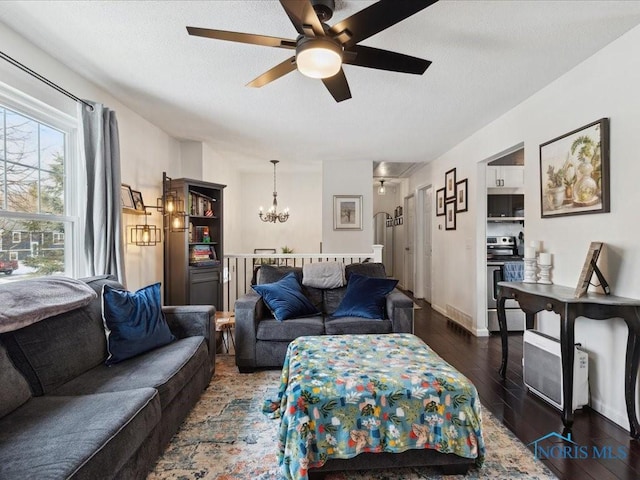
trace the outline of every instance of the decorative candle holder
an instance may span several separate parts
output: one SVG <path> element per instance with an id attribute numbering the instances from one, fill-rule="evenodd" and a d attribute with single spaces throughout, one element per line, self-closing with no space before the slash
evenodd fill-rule
<path id="1" fill-rule="evenodd" d="M 552 281 L 550 279 L 550 270 L 552 266 L 550 265 L 538 265 L 540 272 L 538 276 L 538 283 L 543 284 L 552 284 Z"/>
<path id="2" fill-rule="evenodd" d="M 524 261 L 524 278 L 523 283 L 537 283 L 537 261 L 535 257 L 531 258 L 526 258 L 525 256 Z"/>

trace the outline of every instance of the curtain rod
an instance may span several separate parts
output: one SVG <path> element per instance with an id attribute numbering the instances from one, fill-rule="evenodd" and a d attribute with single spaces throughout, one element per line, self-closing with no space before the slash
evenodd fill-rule
<path id="1" fill-rule="evenodd" d="M 0 58 L 1 58 L 18 68 L 32 76 L 54 89 L 77 102 L 81 103 L 88 107 L 92 112 L 95 108 L 90 104 L 74 95 L 53 82 L 24 65 L 3 52 L 0 50 Z"/>

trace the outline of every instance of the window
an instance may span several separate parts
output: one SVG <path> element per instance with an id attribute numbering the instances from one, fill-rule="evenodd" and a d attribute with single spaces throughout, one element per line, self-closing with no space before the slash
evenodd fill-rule
<path id="1" fill-rule="evenodd" d="M 16 260 L 16 262 L 19 258 L 18 252 L 12 251 L 10 252 L 9 253 L 9 259 L 13 261 L 14 260 Z"/>
<path id="2" fill-rule="evenodd" d="M 76 120 L 31 98 L 0 85 L 0 230 L 12 236 L 11 258 L 19 261 L 19 270 L 15 273 L 29 277 L 52 274 L 73 276 L 77 275 L 77 266 L 73 252 L 78 251 L 70 241 L 78 237 L 78 216 L 75 185 L 79 184 L 75 154 Z"/>

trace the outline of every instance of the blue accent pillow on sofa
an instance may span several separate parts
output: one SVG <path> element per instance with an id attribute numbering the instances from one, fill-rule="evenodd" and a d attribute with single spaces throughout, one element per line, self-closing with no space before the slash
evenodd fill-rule
<path id="1" fill-rule="evenodd" d="M 300 285 L 294 272 L 290 272 L 276 282 L 251 286 L 253 290 L 260 295 L 276 319 L 279 321 L 318 314 L 319 312 L 303 293 Z"/>
<path id="2" fill-rule="evenodd" d="M 398 280 L 393 279 L 369 277 L 353 273 L 349 278 L 345 295 L 332 317 L 358 317 L 372 319 L 385 319 L 386 295 L 396 287 Z"/>
<path id="3" fill-rule="evenodd" d="M 107 338 L 108 357 L 105 363 L 109 366 L 171 342 L 176 339 L 169 328 L 161 308 L 160 283 L 156 283 L 134 292 L 114 288 L 108 285 L 104 285 L 102 295 L 102 312 Z"/>

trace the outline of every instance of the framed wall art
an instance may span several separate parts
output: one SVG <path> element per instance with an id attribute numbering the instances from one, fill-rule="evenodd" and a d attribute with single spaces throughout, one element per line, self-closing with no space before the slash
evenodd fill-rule
<path id="1" fill-rule="evenodd" d="M 447 202 L 445 206 L 446 213 L 445 218 L 445 230 L 456 230 L 456 202 L 454 197 L 454 200 Z"/>
<path id="2" fill-rule="evenodd" d="M 362 196 L 334 195 L 334 230 L 362 230 Z"/>
<path id="3" fill-rule="evenodd" d="M 456 198 L 456 169 L 454 168 L 447 171 L 445 175 L 445 200 L 449 201 L 450 200 Z"/>
<path id="4" fill-rule="evenodd" d="M 609 118 L 603 118 L 540 145 L 540 177 L 541 217 L 598 213 L 610 212 L 609 170 Z"/>
<path id="5" fill-rule="evenodd" d="M 134 209 L 134 203 L 132 193 L 130 186 L 125 184 L 121 184 L 121 206 L 124 208 L 129 208 Z"/>
<path id="6" fill-rule="evenodd" d="M 464 179 L 456 183 L 456 213 L 464 212 L 468 211 L 468 205 L 467 201 L 468 191 L 468 179 Z"/>
<path id="7" fill-rule="evenodd" d="M 444 216 L 445 214 L 445 188 L 441 188 L 436 191 L 436 216 Z"/>
<path id="8" fill-rule="evenodd" d="M 140 191 L 131 190 L 131 193 L 134 206 L 135 210 L 144 212 L 145 210 L 145 206 L 143 201 L 142 194 Z"/>

